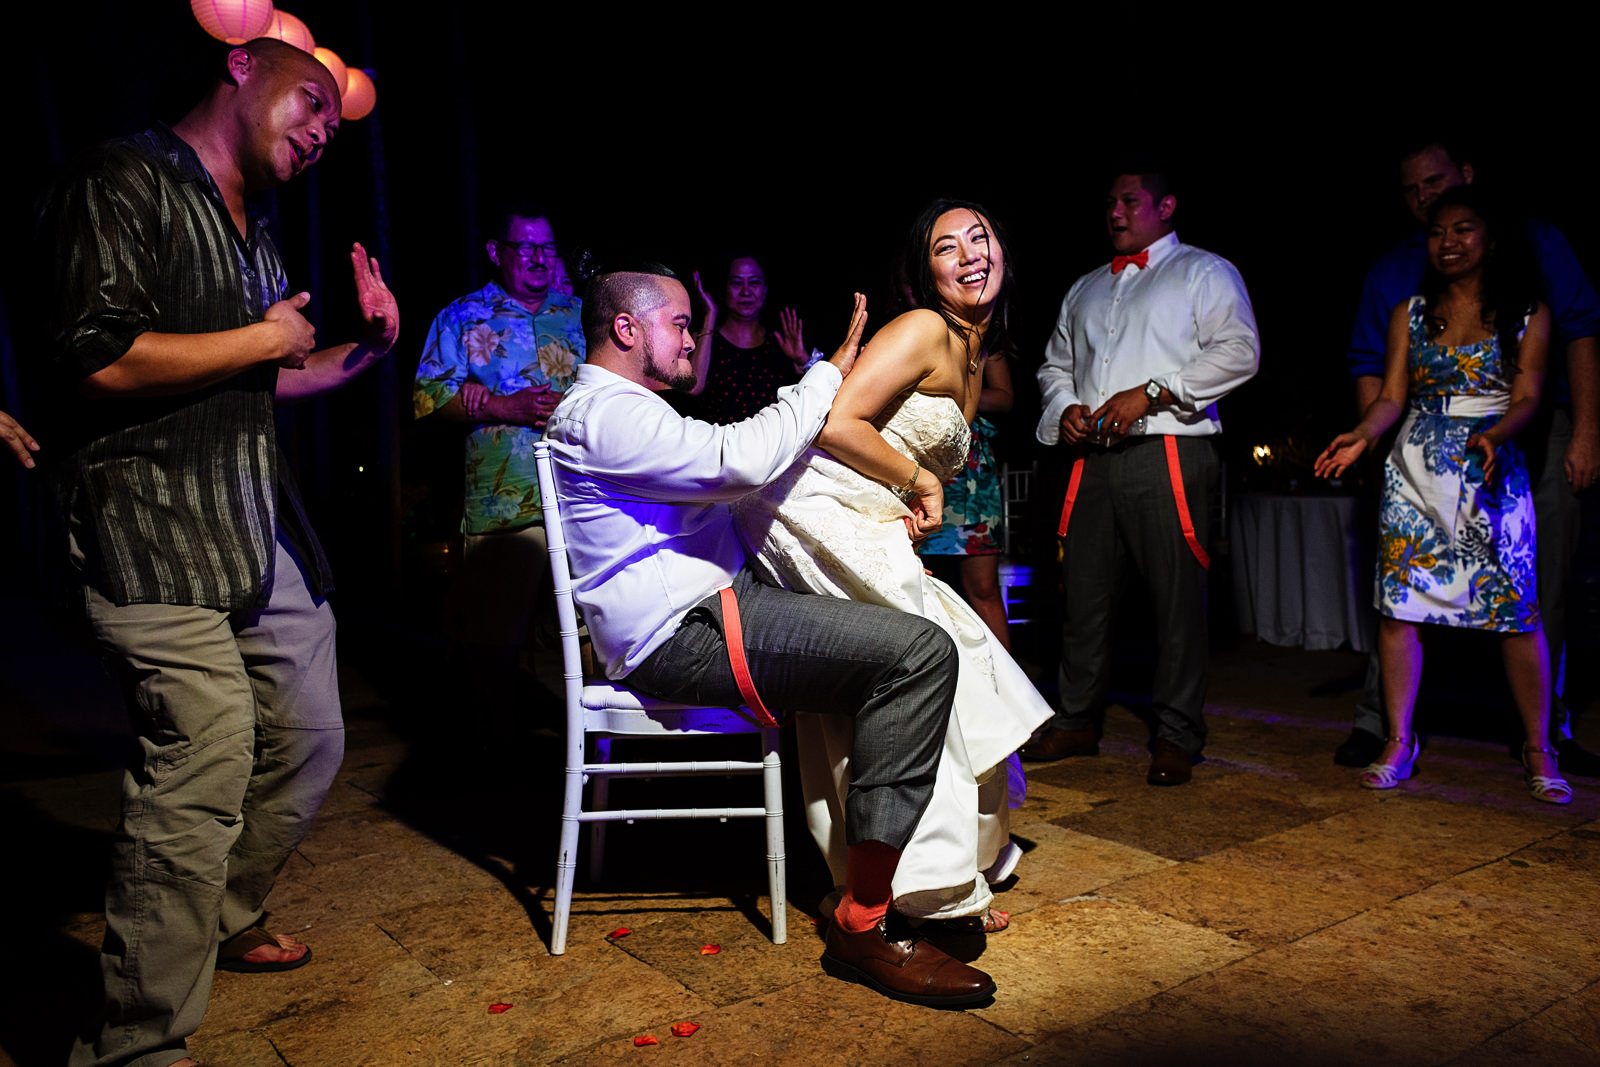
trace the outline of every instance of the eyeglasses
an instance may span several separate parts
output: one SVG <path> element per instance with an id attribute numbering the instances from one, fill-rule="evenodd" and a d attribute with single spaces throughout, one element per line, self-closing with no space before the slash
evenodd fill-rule
<path id="1" fill-rule="evenodd" d="M 506 248 L 513 250 L 517 257 L 523 260 L 532 260 L 537 255 L 547 259 L 554 259 L 557 255 L 557 245 L 552 242 L 543 243 L 531 242 L 511 242 L 497 239 L 497 243 Z"/>

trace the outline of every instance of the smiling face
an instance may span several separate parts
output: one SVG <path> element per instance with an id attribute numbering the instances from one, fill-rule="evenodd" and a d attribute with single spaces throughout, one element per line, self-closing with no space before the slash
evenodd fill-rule
<path id="1" fill-rule="evenodd" d="M 731 263 L 724 294 L 725 306 L 731 318 L 743 321 L 754 321 L 759 315 L 767 296 L 767 286 L 763 272 L 758 262 L 749 257 L 737 258 Z"/>
<path id="2" fill-rule="evenodd" d="M 991 306 L 999 293 L 1005 267 L 998 240 L 992 239 L 988 222 L 970 209 L 958 208 L 941 214 L 935 221 L 930 233 L 928 253 L 935 289 L 944 308 L 954 313 L 969 317 L 975 310 Z"/>
<path id="3" fill-rule="evenodd" d="M 314 164 L 339 130 L 340 93 L 329 70 L 312 56 L 276 41 L 256 41 L 229 54 L 228 74 L 238 88 L 234 101 L 239 169 L 247 191 L 261 191 L 288 180 Z"/>
<path id="4" fill-rule="evenodd" d="M 1468 276 L 1482 268 L 1494 245 L 1486 223 L 1471 207 L 1459 204 L 1448 204 L 1441 207 L 1428 227 L 1428 251 L 1432 267 L 1447 279 L 1453 280 Z"/>
<path id="5" fill-rule="evenodd" d="M 505 234 L 488 242 L 486 248 L 488 256 L 497 269 L 497 280 L 509 296 L 536 312 L 542 307 L 552 283 L 554 266 L 557 262 L 553 232 L 548 220 L 541 218 L 530 219 L 514 216 L 510 220 Z"/>
<path id="6" fill-rule="evenodd" d="M 1175 208 L 1175 198 L 1168 194 L 1158 202 L 1143 187 L 1143 179 L 1137 173 L 1117 176 L 1107 196 L 1106 223 L 1114 251 L 1120 255 L 1132 255 L 1144 250 L 1174 229 L 1171 221 Z"/>
<path id="7" fill-rule="evenodd" d="M 1449 188 L 1472 183 L 1473 171 L 1470 165 L 1458 164 L 1443 147 L 1432 145 L 1402 161 L 1400 167 L 1401 189 L 1407 207 L 1420 224 L 1428 225 L 1429 208 L 1434 199 Z"/>
<path id="8" fill-rule="evenodd" d="M 690 303 L 687 291 L 681 283 L 671 279 L 661 279 L 659 293 L 667 298 L 664 304 L 637 316 L 642 334 L 642 371 L 646 384 L 660 391 L 666 389 L 685 391 L 694 388 L 696 376 L 688 357 L 695 347 L 690 325 Z"/>

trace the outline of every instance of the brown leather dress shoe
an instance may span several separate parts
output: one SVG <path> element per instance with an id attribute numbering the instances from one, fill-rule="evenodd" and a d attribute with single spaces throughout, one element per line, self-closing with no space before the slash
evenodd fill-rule
<path id="1" fill-rule="evenodd" d="M 1159 739 L 1154 746 L 1147 781 L 1150 785 L 1165 786 L 1186 784 L 1191 780 L 1194 757 L 1186 750 L 1174 743 Z"/>
<path id="2" fill-rule="evenodd" d="M 957 1009 L 984 1005 L 991 1001 L 997 988 L 988 974 L 963 963 L 916 935 L 901 917 L 891 912 L 874 929 L 859 933 L 846 932 L 836 921 L 828 926 L 821 966 L 833 977 L 862 984 L 890 998 L 930 1007 Z"/>
<path id="3" fill-rule="evenodd" d="M 1036 739 L 1023 746 L 1018 752 L 1022 760 L 1032 762 L 1046 762 L 1074 756 L 1098 756 L 1098 737 L 1095 729 L 1069 730 L 1051 726 L 1046 728 Z"/>

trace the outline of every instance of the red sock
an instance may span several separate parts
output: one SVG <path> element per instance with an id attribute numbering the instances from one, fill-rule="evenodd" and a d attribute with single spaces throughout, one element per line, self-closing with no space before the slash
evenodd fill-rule
<path id="1" fill-rule="evenodd" d="M 892 898 L 891 882 L 900 857 L 900 851 L 881 842 L 868 841 L 849 846 L 845 890 L 833 919 L 845 932 L 858 933 L 874 928 L 887 912 Z"/>

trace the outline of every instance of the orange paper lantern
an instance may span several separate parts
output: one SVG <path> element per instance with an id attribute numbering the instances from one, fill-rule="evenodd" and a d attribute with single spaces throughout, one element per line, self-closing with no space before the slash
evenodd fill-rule
<path id="1" fill-rule="evenodd" d="M 309 53 L 313 51 L 315 44 L 314 38 L 305 23 L 296 17 L 281 10 L 276 10 L 271 21 L 260 36 L 275 38 Z"/>
<path id="2" fill-rule="evenodd" d="M 339 56 L 330 49 L 320 46 L 316 46 L 311 54 L 330 70 L 342 97 L 346 90 L 347 78 L 347 67 Z"/>
<path id="3" fill-rule="evenodd" d="M 274 9 L 271 0 L 191 0 L 191 10 L 201 26 L 209 35 L 231 45 L 238 45 L 262 35 L 271 21 Z"/>
<path id="4" fill-rule="evenodd" d="M 374 83 L 363 69 L 350 66 L 347 70 L 347 84 L 342 100 L 341 118 L 348 121 L 355 121 L 365 118 L 374 109 L 376 101 L 376 92 Z"/>

